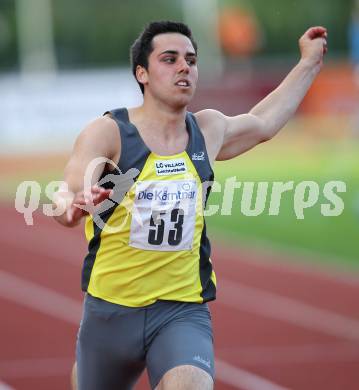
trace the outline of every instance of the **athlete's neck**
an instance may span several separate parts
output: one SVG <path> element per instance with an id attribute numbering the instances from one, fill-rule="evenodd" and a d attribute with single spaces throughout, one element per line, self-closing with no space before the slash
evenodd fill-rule
<path id="1" fill-rule="evenodd" d="M 174 139 L 186 133 L 185 116 L 186 118 L 186 107 L 179 109 L 175 109 L 167 107 L 160 107 L 148 102 L 147 103 L 133 109 L 129 110 L 130 120 L 135 122 L 141 129 L 144 133 L 155 131 L 158 137 L 160 137 L 165 140 L 169 140 Z"/>
<path id="2" fill-rule="evenodd" d="M 184 109 L 180 112 L 176 112 L 168 110 L 154 109 L 146 104 L 129 110 L 129 119 L 137 128 L 143 140 L 149 149 L 159 155 L 171 155 L 183 152 L 188 144 L 188 138 L 189 136 L 186 129 L 185 116 L 186 113 Z"/>

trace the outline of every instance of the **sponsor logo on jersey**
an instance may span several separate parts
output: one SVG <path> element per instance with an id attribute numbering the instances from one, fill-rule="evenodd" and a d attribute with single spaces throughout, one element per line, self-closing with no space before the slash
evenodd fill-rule
<path id="1" fill-rule="evenodd" d="M 204 151 L 202 151 L 198 153 L 193 153 L 192 156 L 192 160 L 200 161 L 204 161 L 205 159 L 205 155 Z"/>
<path id="2" fill-rule="evenodd" d="M 147 190 L 139 191 L 137 198 L 139 200 L 144 199 L 158 201 L 174 201 L 186 199 L 194 199 L 196 195 L 196 191 L 183 191 L 179 190 L 174 192 L 167 191 L 169 190 L 153 189 L 155 190 Z"/>
<path id="3" fill-rule="evenodd" d="M 187 168 L 186 163 L 184 158 L 178 158 L 180 159 L 164 160 L 156 160 L 155 163 L 155 168 L 157 176 L 182 174 L 187 172 Z"/>

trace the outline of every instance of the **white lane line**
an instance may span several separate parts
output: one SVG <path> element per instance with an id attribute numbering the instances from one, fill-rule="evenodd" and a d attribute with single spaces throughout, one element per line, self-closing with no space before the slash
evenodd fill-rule
<path id="1" fill-rule="evenodd" d="M 74 357 L 70 358 L 47 358 L 21 359 L 5 361 L 0 361 L 0 372 L 6 373 L 6 378 L 22 378 L 60 376 L 69 374 L 74 361 Z"/>
<path id="2" fill-rule="evenodd" d="M 0 296 L 6 299 L 53 317 L 74 324 L 78 325 L 81 317 L 82 305 L 76 300 L 65 296 L 50 289 L 24 279 L 4 271 L 0 270 Z"/>
<path id="3" fill-rule="evenodd" d="M 217 352 L 229 359 L 233 358 L 245 365 L 270 365 L 270 366 L 286 364 L 303 364 L 341 362 L 359 362 L 359 345 L 354 343 L 344 342 L 346 343 L 322 344 L 314 344 L 282 346 L 272 346 L 268 347 L 264 346 L 234 347 L 227 347 L 217 348 Z"/>
<path id="4" fill-rule="evenodd" d="M 37 226 L 36 227 L 28 226 L 20 227 L 10 221 L 6 221 L 5 225 L 6 229 L 6 232 L 0 236 L 0 242 L 34 254 L 46 258 L 50 258 L 59 261 L 68 263 L 80 267 L 86 252 L 85 238 L 82 238 L 76 234 L 71 235 L 64 227 L 64 233 L 59 233 L 57 230 L 53 229 L 57 234 L 51 233 L 51 229 Z"/>
<path id="5" fill-rule="evenodd" d="M 344 263 L 341 258 L 310 251 L 303 248 L 292 247 L 288 247 L 284 244 L 276 244 L 269 241 L 265 242 L 254 240 L 247 241 L 237 237 L 236 244 L 227 241 L 225 247 L 223 241 L 213 245 L 217 253 L 227 253 L 228 258 L 236 259 L 236 261 L 259 266 L 270 269 L 284 271 L 293 274 L 298 273 L 322 280 L 328 280 L 342 284 L 355 287 L 359 287 L 359 272 L 355 270 L 351 271 L 338 265 Z"/>
<path id="6" fill-rule="evenodd" d="M 6 372 L 6 378 L 20 378 L 60 376 L 69 373 L 73 363 L 73 358 L 47 358 L 45 359 L 30 359 L 16 360 L 4 362 L 0 362 L 0 371 Z M 219 359 L 216 359 L 216 376 L 219 381 L 239 389 L 246 390 L 288 390 L 283 387 L 279 386 L 268 380 L 242 369 L 233 366 Z M 2 388 L 0 385 L 0 390 L 10 390 L 10 388 Z"/>
<path id="7" fill-rule="evenodd" d="M 216 360 L 216 377 L 222 382 L 229 385 L 242 390 L 288 390 L 290 389 L 276 384 L 264 378 L 247 371 L 231 365 L 221 360 Z"/>
<path id="8" fill-rule="evenodd" d="M 240 310 L 244 310 L 264 316 L 287 322 L 313 330 L 319 331 L 334 336 L 357 341 L 359 340 L 359 321 L 345 317 L 327 310 L 321 309 L 290 298 L 284 297 L 278 294 L 246 286 L 240 283 L 222 279 L 219 291 L 219 303 Z M 74 319 L 74 323 L 78 323 L 80 316 L 77 312 L 81 312 L 81 305 L 77 302 L 45 288 L 27 281 L 20 278 L 0 270 L 0 293 L 1 295 L 19 303 L 31 305 L 36 295 L 43 298 L 41 301 L 47 311 L 57 318 L 65 319 L 70 317 Z M 73 309 L 70 311 L 61 309 L 62 304 L 53 307 L 46 298 L 46 294 L 54 295 L 50 301 L 57 302 L 63 302 L 63 297 L 69 301 L 69 306 Z M 28 294 L 15 286 L 17 282 L 28 287 L 27 288 L 34 291 L 34 294 Z M 10 284 L 16 287 L 11 289 L 7 284 Z M 59 256 L 63 261 L 64 257 Z M 53 252 L 49 257 L 53 257 Z"/>
<path id="9" fill-rule="evenodd" d="M 327 310 L 318 308 L 294 299 L 285 297 L 275 293 L 252 287 L 246 286 L 241 283 L 229 281 L 228 279 L 222 279 L 219 289 L 219 303 L 232 308 L 257 314 L 269 318 L 282 321 L 306 328 L 312 331 L 318 331 L 333 336 L 357 342 L 359 341 L 359 321 Z"/>
<path id="10" fill-rule="evenodd" d="M 15 390 L 15 388 L 11 387 L 5 383 L 1 381 L 0 382 L 0 390 Z"/>
<path id="11" fill-rule="evenodd" d="M 1 297 L 58 319 L 64 320 L 69 323 L 78 325 L 80 321 L 82 306 L 79 302 L 54 291 L 0 270 L 0 295 Z M 284 390 L 284 388 L 271 383 L 265 379 L 230 365 L 219 359 L 216 363 L 219 374 L 218 379 L 230 385 L 243 390 Z"/>
<path id="12" fill-rule="evenodd" d="M 280 271 L 292 274 L 300 273 L 321 280 L 329 280 L 338 283 L 355 287 L 359 287 L 359 274 L 351 273 L 333 265 L 341 263 L 339 258 L 336 262 L 327 262 L 314 260 L 310 263 L 301 261 L 305 258 L 309 258 L 317 259 L 325 256 L 303 250 L 303 253 L 298 253 L 291 251 L 286 251 L 270 246 L 266 247 L 256 246 L 255 249 L 246 243 L 241 241 L 241 249 L 230 243 L 223 244 L 215 241 L 213 245 L 216 253 L 221 253 L 228 254 L 228 258 L 232 258 L 239 262 Z M 36 226 L 26 226 L 24 221 L 18 222 L 7 218 L 5 224 L 7 232 L 0 236 L 0 241 L 12 245 L 18 246 L 20 241 L 22 247 L 31 252 L 47 257 L 51 256 L 57 260 L 61 260 L 71 264 L 80 266 L 86 253 L 86 248 L 87 244 L 83 233 L 80 228 L 60 228 L 56 225 L 52 227 L 51 224 L 43 221 L 35 221 Z M 54 231 L 56 237 L 61 236 L 61 239 L 54 243 L 54 235 Z M 58 248 L 58 242 L 67 243 Z M 12 234 L 8 234 L 9 231 L 16 233 Z"/>

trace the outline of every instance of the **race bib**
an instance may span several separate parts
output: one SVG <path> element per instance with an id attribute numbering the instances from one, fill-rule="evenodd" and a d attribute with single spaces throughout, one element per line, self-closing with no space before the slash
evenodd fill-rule
<path id="1" fill-rule="evenodd" d="M 133 205 L 129 245 L 130 246 L 146 250 L 171 251 L 190 250 L 192 247 L 195 224 L 197 189 L 196 180 L 184 180 L 152 181 L 136 182 L 136 189 L 135 200 Z"/>

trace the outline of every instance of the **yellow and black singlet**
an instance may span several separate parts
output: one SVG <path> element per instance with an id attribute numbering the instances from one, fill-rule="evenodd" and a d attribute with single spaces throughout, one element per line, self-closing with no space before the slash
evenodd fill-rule
<path id="1" fill-rule="evenodd" d="M 96 218 L 87 216 L 85 231 L 89 246 L 88 253 L 84 261 L 82 276 L 82 289 L 94 296 L 110 302 L 132 307 L 148 306 L 158 300 L 168 300 L 201 303 L 215 299 L 216 289 L 216 280 L 210 258 L 210 245 L 206 232 L 203 210 L 210 192 L 210 185 L 214 178 L 213 171 L 210 165 L 203 136 L 192 113 L 186 113 L 186 123 L 189 139 L 186 150 L 175 155 L 163 156 L 151 152 L 142 139 L 137 129 L 129 120 L 127 108 L 109 111 L 119 128 L 121 139 L 121 156 L 117 165 L 118 169 L 110 174 L 121 175 L 135 167 L 138 172 L 124 198 L 99 215 L 104 223 L 96 223 Z M 111 188 L 111 183 L 104 182 L 103 187 Z M 99 182 L 106 180 L 104 172 Z"/>

